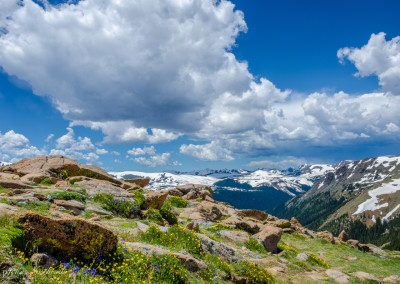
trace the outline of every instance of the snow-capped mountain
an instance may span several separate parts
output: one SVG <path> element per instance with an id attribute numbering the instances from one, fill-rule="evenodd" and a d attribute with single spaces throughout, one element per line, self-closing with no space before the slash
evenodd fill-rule
<path id="1" fill-rule="evenodd" d="M 205 169 L 203 170 L 194 171 L 186 172 L 175 172 L 173 173 L 180 174 L 191 175 L 202 176 L 206 176 L 213 177 L 219 179 L 231 178 L 234 177 L 249 173 L 249 171 L 240 169 L 227 169 L 215 170 L 209 169 Z"/>
<path id="2" fill-rule="evenodd" d="M 389 221 L 393 216 L 400 215 L 400 156 L 380 156 L 382 157 L 368 158 L 357 161 L 350 161 L 342 162 L 335 170 L 326 174 L 316 182 L 310 190 L 292 199 L 281 206 L 274 213 L 281 217 L 296 216 L 302 224 L 308 225 L 312 223 L 318 224 L 322 228 L 332 222 L 341 218 L 347 220 L 361 219 L 368 226 L 372 226 L 378 217 L 382 220 Z"/>
<path id="3" fill-rule="evenodd" d="M 189 184 L 202 184 L 210 186 L 214 185 L 219 179 L 213 177 L 207 176 L 194 175 L 182 174 L 176 174 L 168 172 L 152 173 L 133 171 L 126 171 L 122 172 L 111 172 L 109 173 L 119 179 L 126 179 L 138 177 L 146 177 L 150 178 L 150 183 L 146 188 L 151 190 L 155 190 L 170 189 L 180 185 Z"/>
<path id="4" fill-rule="evenodd" d="M 0 166 L 7 166 L 11 164 L 12 163 L 4 162 L 0 161 Z"/>
<path id="5" fill-rule="evenodd" d="M 294 196 L 299 193 L 302 193 L 313 186 L 314 182 L 330 171 L 334 171 L 335 167 L 330 165 L 317 164 L 319 165 L 305 165 L 298 169 L 289 171 L 271 170 L 264 170 L 262 169 L 232 178 L 235 183 L 251 185 L 252 189 L 264 187 L 274 188 L 276 190 L 284 192 L 291 196 Z"/>

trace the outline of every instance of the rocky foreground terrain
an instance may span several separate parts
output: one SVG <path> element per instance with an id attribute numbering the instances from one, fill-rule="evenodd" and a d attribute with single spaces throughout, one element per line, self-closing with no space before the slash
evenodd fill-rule
<path id="1" fill-rule="evenodd" d="M 385 250 L 371 244 L 362 244 L 356 240 L 349 240 L 345 231 L 336 236 L 327 231 L 316 232 L 303 227 L 294 217 L 289 220 L 277 218 L 264 212 L 250 209 L 238 210 L 228 204 L 214 200 L 212 189 L 205 185 L 189 184 L 155 192 L 146 190 L 149 179 L 117 180 L 99 167 L 83 164 L 61 156 L 41 156 L 0 167 L 0 283 L 321 283 L 400 283 L 400 252 Z"/>

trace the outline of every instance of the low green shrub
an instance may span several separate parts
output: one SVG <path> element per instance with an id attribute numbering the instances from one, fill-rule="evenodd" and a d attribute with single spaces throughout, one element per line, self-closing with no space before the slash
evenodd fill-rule
<path id="1" fill-rule="evenodd" d="M 309 254 L 308 259 L 307 257 L 307 262 L 311 263 L 310 264 L 319 266 L 325 268 L 329 268 L 329 266 L 327 262 L 313 254 Z"/>
<path id="2" fill-rule="evenodd" d="M 262 253 L 266 253 L 266 251 L 264 247 L 255 239 L 254 238 L 250 238 L 249 241 L 244 242 L 245 247 L 254 252 Z"/>
<path id="3" fill-rule="evenodd" d="M 134 197 L 135 198 L 133 198 L 135 202 L 138 206 L 140 208 L 143 203 L 144 203 L 146 199 L 143 192 L 141 191 L 137 191 L 136 193 L 135 191 Z"/>
<path id="4" fill-rule="evenodd" d="M 55 191 L 57 192 L 53 192 L 48 195 L 51 199 L 72 200 L 80 201 L 81 202 L 86 203 L 86 196 L 76 192 L 60 191 Z"/>
<path id="5" fill-rule="evenodd" d="M 154 222 L 162 222 L 163 220 L 163 219 L 159 211 L 160 210 L 154 209 L 148 209 L 145 215 L 145 218 L 147 218 L 147 220 Z"/>
<path id="6" fill-rule="evenodd" d="M 177 215 L 172 209 L 171 203 L 165 201 L 160 210 L 160 213 L 165 220 L 171 225 L 176 224 L 178 221 Z"/>
<path id="7" fill-rule="evenodd" d="M 172 206 L 179 208 L 186 208 L 188 203 L 187 200 L 181 197 L 177 196 L 173 196 L 168 199 L 170 202 Z"/>
<path id="8" fill-rule="evenodd" d="M 0 194 L 3 193 L 7 193 L 11 191 L 8 189 L 6 189 L 1 186 L 0 187 Z"/>
<path id="9" fill-rule="evenodd" d="M 201 245 L 199 237 L 192 231 L 182 227 L 178 225 L 170 227 L 167 232 L 162 232 L 157 226 L 151 225 L 147 231 L 139 235 L 139 237 L 143 242 L 151 244 L 161 245 L 172 249 L 178 251 L 183 249 L 188 251 L 193 255 L 201 255 Z"/>
<path id="10" fill-rule="evenodd" d="M 54 184 L 53 183 L 50 178 L 44 178 L 40 183 L 40 185 L 50 186 Z"/>
<path id="11" fill-rule="evenodd" d="M 250 263 L 246 261 L 243 261 L 239 263 L 234 265 L 235 271 L 237 273 L 241 276 L 243 276 L 247 277 L 250 282 L 256 284 L 267 284 L 274 283 L 274 281 L 272 275 L 265 270 L 264 268 L 260 267 L 256 264 Z"/>

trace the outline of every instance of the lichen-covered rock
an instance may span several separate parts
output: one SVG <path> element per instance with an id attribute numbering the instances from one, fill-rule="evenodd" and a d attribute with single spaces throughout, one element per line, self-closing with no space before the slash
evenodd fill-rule
<path id="1" fill-rule="evenodd" d="M 76 258 L 89 260 L 107 256 L 116 250 L 118 240 L 116 235 L 107 229 L 98 225 L 90 223 L 81 219 L 61 219 L 57 220 L 34 213 L 27 213 L 18 216 L 18 221 L 21 225 L 25 233 L 25 237 L 27 241 L 35 246 L 44 248 L 54 256 L 59 255 L 67 259 L 72 258 Z"/>
<path id="2" fill-rule="evenodd" d="M 388 253 L 376 246 L 372 244 L 359 244 L 358 247 L 360 251 L 366 252 L 377 255 L 384 256 L 388 257 Z"/>
<path id="3" fill-rule="evenodd" d="M 242 209 L 244 210 L 239 210 L 238 215 L 242 217 L 245 217 L 254 219 L 259 221 L 263 221 L 267 219 L 268 218 L 268 214 L 262 211 L 253 209 Z"/>
<path id="4" fill-rule="evenodd" d="M 277 227 L 271 226 L 265 226 L 263 230 L 253 236 L 260 241 L 266 250 L 267 252 L 276 253 L 277 251 L 277 245 L 281 238 L 282 234 L 282 229 Z"/>
<path id="5" fill-rule="evenodd" d="M 234 228 L 242 230 L 247 232 L 251 234 L 255 234 L 259 232 L 260 231 L 260 227 L 257 223 L 252 221 L 253 220 L 244 220 L 237 216 L 232 216 L 222 221 L 223 224 L 231 226 Z"/>
<path id="6" fill-rule="evenodd" d="M 327 276 L 335 280 L 336 282 L 341 283 L 349 283 L 349 276 L 348 276 L 342 272 L 337 270 L 332 269 L 328 269 L 324 272 L 328 275 Z"/>
<path id="7" fill-rule="evenodd" d="M 13 189 L 30 189 L 33 187 L 24 182 L 16 180 L 0 179 L 0 186 L 4 188 Z"/>
<path id="8" fill-rule="evenodd" d="M 128 197 L 133 195 L 126 190 L 111 182 L 106 180 L 102 180 L 89 178 L 86 178 L 81 181 L 75 182 L 74 184 L 86 189 L 87 193 L 91 196 L 95 196 L 97 194 L 110 194 L 117 198 L 120 197 Z"/>
<path id="9" fill-rule="evenodd" d="M 18 210 L 18 208 L 5 203 L 0 203 L 0 216 L 7 215 L 15 215 Z"/>
<path id="10" fill-rule="evenodd" d="M 378 283 L 379 283 L 380 280 L 375 276 L 371 274 L 365 272 L 359 271 L 352 274 L 362 281 L 372 281 Z"/>

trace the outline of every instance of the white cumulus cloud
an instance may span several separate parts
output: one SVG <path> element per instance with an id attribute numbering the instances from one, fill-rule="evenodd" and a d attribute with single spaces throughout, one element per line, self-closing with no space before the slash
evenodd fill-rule
<path id="1" fill-rule="evenodd" d="M 40 150 L 34 146 L 31 145 L 29 139 L 23 135 L 15 132 L 13 129 L 3 134 L 0 131 L 0 159 L 7 162 L 8 161 L 14 162 L 20 159 L 25 158 L 31 157 L 43 154 L 45 154 L 45 151 Z"/>

